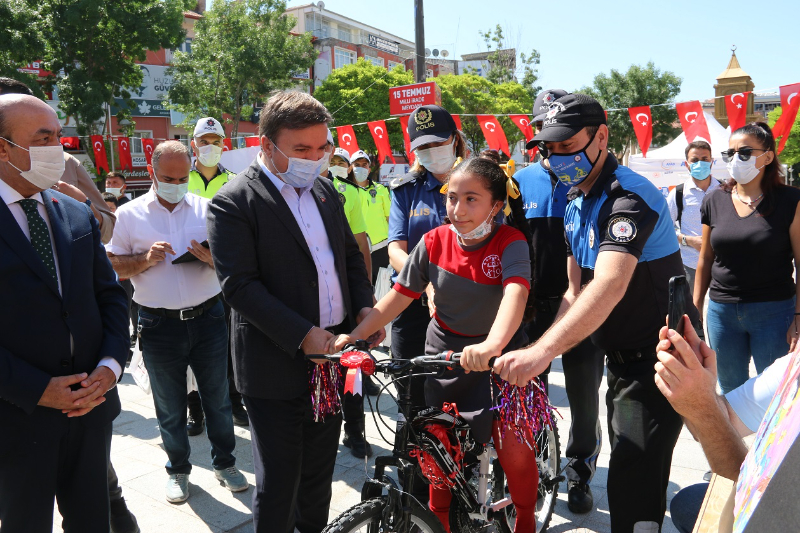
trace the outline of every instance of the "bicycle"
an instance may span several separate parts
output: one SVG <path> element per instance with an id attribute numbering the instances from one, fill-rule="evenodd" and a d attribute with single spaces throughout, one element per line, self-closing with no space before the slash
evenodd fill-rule
<path id="1" fill-rule="evenodd" d="M 375 475 L 366 481 L 362 489 L 362 501 L 340 515 L 324 529 L 322 533 L 347 533 L 361 531 L 372 533 L 443 533 L 444 529 L 436 516 L 412 496 L 415 480 L 420 475 L 420 466 L 411 458 L 424 452 L 432 458 L 440 472 L 451 480 L 453 497 L 450 510 L 450 531 L 466 533 L 490 531 L 492 523 L 500 533 L 513 533 L 516 513 L 505 483 L 505 476 L 492 444 L 483 444 L 473 440 L 469 425 L 458 415 L 457 410 L 431 407 L 415 413 L 412 408 L 409 380 L 432 373 L 408 374 L 413 367 L 440 370 L 459 365 L 460 353 L 446 352 L 433 356 L 422 356 L 409 360 L 375 361 L 360 341 L 355 347 L 346 347 L 343 353 L 362 352 L 365 362 L 362 367 L 365 372 L 381 372 L 391 380 L 383 386 L 382 392 L 391 384 L 406 380 L 396 399 L 400 415 L 394 441 L 393 448 L 392 455 L 375 457 Z M 536 510 L 536 532 L 546 531 L 555 506 L 559 483 L 565 479 L 560 470 L 560 449 L 557 427 L 542 429 L 536 436 L 537 462 L 539 470 L 539 483 Z M 341 353 L 332 355 L 306 355 L 308 359 L 324 359 L 339 363 Z M 401 485 L 385 473 L 388 466 L 396 468 Z"/>

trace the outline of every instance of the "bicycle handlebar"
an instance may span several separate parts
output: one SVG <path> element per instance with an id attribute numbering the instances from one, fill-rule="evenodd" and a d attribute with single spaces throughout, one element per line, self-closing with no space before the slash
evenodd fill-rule
<path id="1" fill-rule="evenodd" d="M 430 368 L 449 368 L 460 366 L 461 353 L 448 351 L 435 355 L 427 355 L 419 356 L 409 360 L 394 360 L 376 361 L 368 351 L 357 348 L 352 345 L 348 345 L 341 352 L 334 354 L 305 354 L 306 360 L 319 359 L 335 362 L 341 362 L 344 366 L 361 368 L 365 374 L 370 375 L 377 371 L 389 374 L 398 374 L 411 367 Z M 356 357 L 345 355 L 354 353 L 363 355 L 360 360 Z M 347 361 L 341 361 L 344 354 Z"/>

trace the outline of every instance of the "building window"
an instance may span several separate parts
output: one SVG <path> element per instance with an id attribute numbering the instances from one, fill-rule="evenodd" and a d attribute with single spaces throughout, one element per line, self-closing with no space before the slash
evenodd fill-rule
<path id="1" fill-rule="evenodd" d="M 357 60 L 357 55 L 355 51 L 348 50 L 343 48 L 335 47 L 335 68 L 339 68 L 349 64 L 354 64 Z"/>
<path id="2" fill-rule="evenodd" d="M 376 66 L 383 67 L 384 67 L 384 59 L 379 57 L 367 55 L 365 53 L 364 58 L 364 59 L 369 62 Z"/>
<path id="3" fill-rule="evenodd" d="M 388 69 L 391 70 L 398 65 L 402 65 L 402 63 L 389 60 L 388 63 Z"/>
<path id="4" fill-rule="evenodd" d="M 191 49 L 192 39 L 188 38 L 179 46 L 178 50 L 185 53 L 190 54 L 191 54 Z"/>
<path id="5" fill-rule="evenodd" d="M 152 138 L 152 131 L 135 131 L 130 139 L 131 143 L 131 155 L 144 155 L 143 146 L 141 140 L 143 138 Z"/>
<path id="6" fill-rule="evenodd" d="M 434 73 L 433 69 L 427 69 L 426 72 L 426 77 L 430 78 L 434 77 Z"/>
<path id="7" fill-rule="evenodd" d="M 338 39 L 343 41 L 353 43 L 351 31 L 349 28 L 339 27 L 338 30 Z"/>

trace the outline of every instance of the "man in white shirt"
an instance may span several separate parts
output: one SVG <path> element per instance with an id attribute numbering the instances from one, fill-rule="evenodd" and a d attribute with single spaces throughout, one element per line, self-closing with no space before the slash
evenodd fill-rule
<path id="1" fill-rule="evenodd" d="M 191 366 L 196 378 L 207 422 L 207 429 L 215 475 L 231 492 L 243 491 L 249 488 L 245 478 L 236 468 L 233 453 L 235 443 L 226 375 L 228 333 L 220 291 L 210 251 L 202 243 L 207 243 L 206 220 L 208 200 L 187 192 L 191 161 L 188 149 L 178 141 L 168 141 L 157 146 L 148 167 L 154 186 L 149 192 L 119 208 L 114 234 L 106 249 L 114 268 L 120 277 L 131 279 L 135 289 L 134 297 L 139 305 L 139 327 L 143 357 L 148 370 L 163 443 L 169 459 L 166 466 L 169 477 L 166 489 L 167 500 L 174 503 L 188 499 L 188 477 L 191 470 L 189 440 L 185 429 L 187 416 L 186 381 L 187 365 Z"/>
<path id="2" fill-rule="evenodd" d="M 710 176 L 713 163 L 713 157 L 710 144 L 705 141 L 696 140 L 685 147 L 686 166 L 690 176 L 684 183 L 674 188 L 669 194 L 667 198 L 670 214 L 675 226 L 689 289 L 693 294 L 695 276 L 702 239 L 702 228 L 700 210 L 704 197 L 715 189 L 719 187 L 719 182 Z"/>

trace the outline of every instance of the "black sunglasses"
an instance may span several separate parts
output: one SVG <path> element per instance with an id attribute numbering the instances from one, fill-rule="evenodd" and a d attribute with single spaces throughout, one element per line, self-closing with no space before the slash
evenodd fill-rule
<path id="1" fill-rule="evenodd" d="M 735 154 L 739 153 L 739 159 L 744 162 L 749 160 L 751 156 L 754 151 L 766 152 L 768 150 L 750 148 L 748 147 L 743 147 L 738 150 L 729 149 L 721 152 L 722 158 L 725 163 L 730 162 L 733 158 Z"/>

